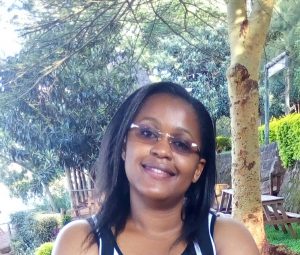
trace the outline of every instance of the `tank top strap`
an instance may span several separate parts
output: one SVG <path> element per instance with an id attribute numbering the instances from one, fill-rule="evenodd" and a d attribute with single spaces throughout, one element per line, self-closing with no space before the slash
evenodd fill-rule
<path id="1" fill-rule="evenodd" d="M 208 216 L 206 221 L 204 221 L 204 224 L 201 224 L 200 229 L 200 234 L 198 238 L 197 242 L 194 243 L 195 250 L 197 255 L 216 255 L 216 249 L 213 237 L 215 221 L 216 221 L 216 216 L 213 212 L 209 212 Z"/>
<path id="2" fill-rule="evenodd" d="M 99 249 L 99 255 L 122 255 L 122 253 L 117 249 L 114 247 L 116 246 L 115 239 L 110 229 L 106 228 L 104 228 L 100 231 L 96 228 L 97 224 L 97 220 L 96 216 L 93 216 L 87 219 L 93 230 L 93 233 Z"/>

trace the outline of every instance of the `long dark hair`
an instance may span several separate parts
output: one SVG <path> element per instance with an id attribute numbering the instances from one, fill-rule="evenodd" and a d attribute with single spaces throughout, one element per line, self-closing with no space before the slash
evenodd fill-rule
<path id="1" fill-rule="evenodd" d="M 131 124 L 148 97 L 155 94 L 162 93 L 166 93 L 182 99 L 192 106 L 196 113 L 199 121 L 201 143 L 201 157 L 205 159 L 206 163 L 200 178 L 196 183 L 191 184 L 185 195 L 185 201 L 183 211 L 183 230 L 179 240 L 185 240 L 188 242 L 197 240 L 199 228 L 200 224 L 205 224 L 214 196 L 214 187 L 216 179 L 215 154 L 215 139 L 213 126 L 211 118 L 208 112 L 201 102 L 192 97 L 182 86 L 169 82 L 159 82 L 140 88 L 130 95 L 120 107 L 112 119 L 105 132 L 101 145 L 99 157 L 95 164 L 96 184 L 100 195 L 103 199 L 100 211 L 96 215 L 97 222 L 92 232 L 102 232 L 103 229 L 113 227 L 116 235 L 123 230 L 130 212 L 129 183 L 125 173 L 124 162 L 121 156 L 125 138 Z"/>

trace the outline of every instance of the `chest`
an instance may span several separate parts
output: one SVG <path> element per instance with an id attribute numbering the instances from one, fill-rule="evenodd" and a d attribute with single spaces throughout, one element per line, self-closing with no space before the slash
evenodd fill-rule
<path id="1" fill-rule="evenodd" d="M 127 233 L 126 238 L 121 235 L 117 238 L 117 245 L 124 255 L 138 255 L 142 254 L 153 255 L 176 255 L 183 254 L 187 247 L 186 242 L 174 242 L 176 241 L 173 237 L 164 236 L 159 238 L 155 238 L 141 235 L 138 236 L 134 235 L 128 235 Z"/>

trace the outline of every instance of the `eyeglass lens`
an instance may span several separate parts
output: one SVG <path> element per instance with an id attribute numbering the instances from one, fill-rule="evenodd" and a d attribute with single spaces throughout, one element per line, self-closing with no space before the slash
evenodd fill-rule
<path id="1" fill-rule="evenodd" d="M 166 133 L 163 133 L 156 129 L 149 126 L 143 124 L 143 125 L 132 124 L 131 128 L 133 129 L 135 137 L 141 141 L 142 142 L 149 144 L 154 144 L 163 138 L 161 137 L 163 136 L 167 136 L 168 141 L 172 150 L 173 151 L 180 154 L 185 154 L 197 153 L 198 149 L 197 145 L 186 139 L 185 138 L 173 136 Z"/>

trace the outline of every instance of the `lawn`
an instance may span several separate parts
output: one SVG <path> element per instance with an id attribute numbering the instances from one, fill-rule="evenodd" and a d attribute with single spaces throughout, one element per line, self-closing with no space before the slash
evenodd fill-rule
<path id="1" fill-rule="evenodd" d="M 286 246 L 291 250 L 295 252 L 300 255 L 300 224 L 293 223 L 293 227 L 297 234 L 297 238 L 296 239 L 294 238 L 289 234 L 282 233 L 284 232 L 280 230 L 279 231 L 275 230 L 273 226 L 267 225 L 265 228 L 268 241 L 272 244 L 282 244 Z"/>

